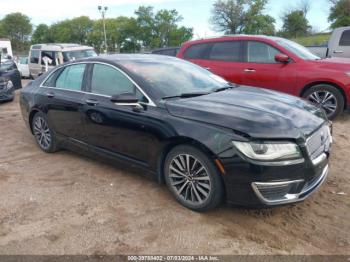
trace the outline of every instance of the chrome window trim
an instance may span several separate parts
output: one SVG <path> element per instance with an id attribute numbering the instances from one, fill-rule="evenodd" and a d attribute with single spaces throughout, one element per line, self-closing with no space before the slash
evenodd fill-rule
<path id="1" fill-rule="evenodd" d="M 94 93 L 92 92 L 88 92 L 80 90 L 74 90 L 62 88 L 58 88 L 49 86 L 44 86 L 43 84 L 47 81 L 50 76 L 54 74 L 57 70 L 70 66 L 80 64 L 100 64 L 104 65 L 109 66 L 117 70 L 130 80 L 142 94 L 147 98 L 148 102 L 149 103 L 139 102 L 142 104 L 150 106 L 157 107 L 155 103 L 153 101 L 135 81 L 127 74 L 123 71 L 117 67 L 108 63 L 96 61 L 80 61 L 82 62 L 77 62 L 71 63 L 55 69 L 41 82 L 39 87 L 44 88 L 48 88 L 52 89 L 69 91 L 78 92 L 86 94 L 91 94 L 104 97 L 111 98 L 111 96 L 107 95 Z"/>

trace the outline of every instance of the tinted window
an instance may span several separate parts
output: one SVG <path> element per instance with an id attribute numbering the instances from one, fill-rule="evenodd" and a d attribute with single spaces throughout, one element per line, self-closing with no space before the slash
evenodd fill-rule
<path id="1" fill-rule="evenodd" d="M 343 32 L 339 43 L 340 46 L 350 46 L 350 30 L 347 30 Z"/>
<path id="2" fill-rule="evenodd" d="M 260 42 L 249 41 L 247 47 L 247 60 L 248 62 L 257 63 L 276 63 L 275 59 L 275 55 L 281 53 L 280 51 L 273 47 L 267 44 Z"/>
<path id="3" fill-rule="evenodd" d="M 26 57 L 21 57 L 20 60 L 20 64 L 24 64 L 22 65 L 28 64 L 28 58 Z"/>
<path id="4" fill-rule="evenodd" d="M 186 59 L 204 59 L 206 48 L 207 50 L 208 44 L 196 44 L 191 46 L 185 50 L 184 57 Z"/>
<path id="5" fill-rule="evenodd" d="M 176 56 L 178 52 L 178 49 L 165 49 L 163 50 L 156 50 L 151 53 L 156 54 L 163 55 L 172 56 Z"/>
<path id="6" fill-rule="evenodd" d="M 36 65 L 39 61 L 40 51 L 38 50 L 32 50 L 31 52 L 30 63 L 36 63 Z"/>
<path id="7" fill-rule="evenodd" d="M 57 65 L 56 60 L 56 52 L 48 51 L 42 51 L 41 56 L 41 64 L 44 65 L 45 65 L 44 59 L 47 59 L 48 61 L 48 65 L 55 65 L 55 66 Z"/>
<path id="8" fill-rule="evenodd" d="M 214 44 L 211 50 L 210 54 L 209 59 L 213 60 L 234 61 L 240 61 L 240 50 L 241 42 L 239 41 L 232 41 L 228 42 L 218 42 Z"/>
<path id="9" fill-rule="evenodd" d="M 86 64 L 76 64 L 78 65 L 73 65 L 65 67 L 63 71 L 62 70 L 56 81 L 55 86 L 57 88 L 67 89 L 72 90 L 81 90 L 81 89 L 83 78 L 85 68 Z"/>
<path id="10" fill-rule="evenodd" d="M 136 95 L 140 101 L 146 102 L 142 94 L 128 77 L 127 77 L 122 73 L 118 70 L 110 66 L 99 64 L 95 64 L 93 70 L 91 86 L 91 92 L 98 94 L 110 96 L 126 93 L 132 93 Z"/>

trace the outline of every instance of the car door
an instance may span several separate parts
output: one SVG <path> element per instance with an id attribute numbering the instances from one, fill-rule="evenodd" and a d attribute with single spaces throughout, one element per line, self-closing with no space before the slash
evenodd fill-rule
<path id="1" fill-rule="evenodd" d="M 77 64 L 72 64 L 55 71 L 42 85 L 41 90 L 38 94 L 39 98 L 38 99 L 43 108 L 42 110 L 46 113 L 50 124 L 57 134 L 80 141 L 84 141 L 84 131 L 81 112 L 83 104 L 83 98 L 85 93 L 83 92 L 84 86 L 84 75 L 86 64 L 84 63 L 79 63 Z"/>
<path id="2" fill-rule="evenodd" d="M 243 71 L 245 64 L 243 63 L 242 41 L 229 40 L 231 41 L 224 41 L 216 42 L 212 43 L 210 50 L 208 52 L 208 56 L 206 64 L 208 70 L 215 74 L 220 76 L 229 81 L 233 83 L 240 84 L 242 83 Z"/>
<path id="3" fill-rule="evenodd" d="M 350 30 L 346 30 L 342 31 L 338 30 L 335 34 L 332 35 L 330 43 L 330 48 L 329 53 L 328 55 L 332 57 L 339 57 L 350 58 Z"/>
<path id="4" fill-rule="evenodd" d="M 93 148 L 102 150 L 105 152 L 127 157 L 143 164 L 147 165 L 152 157 L 150 152 L 152 148 L 156 148 L 159 142 L 156 136 L 153 132 L 161 115 L 157 107 L 149 105 L 149 101 L 136 85 L 124 72 L 117 68 L 106 64 L 95 63 L 91 69 L 90 93 L 85 95 L 84 117 L 87 143 Z M 144 110 L 135 110 L 134 106 L 126 105 L 119 105 L 111 102 L 111 96 L 125 93 L 132 93 L 136 95 L 144 106 Z"/>
<path id="5" fill-rule="evenodd" d="M 29 68 L 31 76 L 35 79 L 36 78 L 37 78 L 42 71 L 42 67 L 40 63 L 40 50 L 38 49 L 33 49 L 30 51 Z"/>
<path id="6" fill-rule="evenodd" d="M 274 47 L 264 42 L 256 41 L 245 41 L 246 56 L 244 66 L 242 69 L 243 76 L 242 83 L 245 85 L 260 87 L 266 88 L 288 93 L 292 93 L 295 91 L 296 81 L 296 64 L 293 60 L 288 63 L 280 63 L 275 61 L 275 55 L 279 54 L 282 52 Z"/>

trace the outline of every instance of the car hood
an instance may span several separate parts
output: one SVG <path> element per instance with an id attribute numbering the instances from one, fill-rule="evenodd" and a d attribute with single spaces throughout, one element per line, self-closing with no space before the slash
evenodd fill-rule
<path id="1" fill-rule="evenodd" d="M 230 90 L 197 97 L 169 100 L 165 103 L 170 114 L 174 116 L 189 119 L 208 123 L 227 128 L 244 133 L 254 138 L 289 139 L 296 139 L 309 136 L 313 131 L 323 124 L 326 120 L 324 112 L 305 101 L 295 97 L 281 93 L 272 91 L 266 89 L 241 86 Z"/>
<path id="2" fill-rule="evenodd" d="M 349 70 L 350 63 L 350 59 L 346 58 L 325 58 L 327 59 L 315 60 L 310 60 L 309 62 L 321 68 L 328 69 L 332 69 L 336 70 L 343 69 Z"/>

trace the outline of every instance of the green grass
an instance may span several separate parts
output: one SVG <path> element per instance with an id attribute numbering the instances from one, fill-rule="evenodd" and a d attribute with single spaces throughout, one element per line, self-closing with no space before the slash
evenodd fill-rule
<path id="1" fill-rule="evenodd" d="M 320 45 L 326 43 L 330 38 L 331 34 L 327 33 L 323 33 L 325 34 L 318 34 L 304 37 L 300 37 L 292 39 L 291 40 L 296 42 L 300 44 L 305 46 Z"/>

